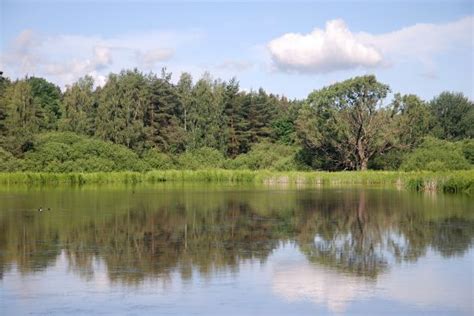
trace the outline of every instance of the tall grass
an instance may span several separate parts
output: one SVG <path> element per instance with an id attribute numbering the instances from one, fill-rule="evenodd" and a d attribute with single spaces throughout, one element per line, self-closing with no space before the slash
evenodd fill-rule
<path id="1" fill-rule="evenodd" d="M 11 184 L 68 184 L 79 185 L 83 184 L 132 183 L 152 183 L 170 181 L 201 182 L 261 183 L 270 185 L 285 184 L 352 185 L 360 184 L 365 185 L 387 185 L 401 187 L 416 191 L 439 191 L 455 193 L 474 193 L 474 170 L 464 171 L 438 172 L 403 172 L 389 171 L 339 172 L 278 172 L 262 170 L 258 171 L 240 170 L 208 169 L 210 170 L 156 170 L 142 173 L 138 172 L 106 172 L 84 173 L 34 173 L 30 172 L 0 173 L 0 184 L 6 185 Z"/>

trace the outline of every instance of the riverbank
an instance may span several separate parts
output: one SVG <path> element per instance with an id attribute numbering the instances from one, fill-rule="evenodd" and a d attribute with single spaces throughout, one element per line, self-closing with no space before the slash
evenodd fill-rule
<path id="1" fill-rule="evenodd" d="M 277 184 L 301 184 L 334 185 L 354 184 L 369 185 L 391 185 L 416 191 L 435 191 L 455 193 L 465 193 L 470 194 L 474 193 L 474 170 L 464 171 L 438 172 L 409 172 L 387 171 L 376 171 L 318 172 L 281 172 L 267 171 L 233 170 L 213 169 L 211 170 L 158 170 L 141 173 L 137 172 L 108 172 L 86 173 L 36 173 L 30 172 L 8 173 L 0 173 L 0 184 L 6 185 L 17 184 L 29 184 L 33 185 L 50 184 L 68 184 L 79 185 L 83 184 L 134 183 L 151 183 L 171 181 L 202 182 L 262 183 L 270 185 Z"/>

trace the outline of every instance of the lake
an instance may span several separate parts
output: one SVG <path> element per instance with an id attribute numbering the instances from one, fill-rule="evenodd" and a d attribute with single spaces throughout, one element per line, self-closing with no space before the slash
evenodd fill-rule
<path id="1" fill-rule="evenodd" d="M 0 188 L 0 315 L 44 314 L 53 315 L 127 314 L 181 315 L 196 314 L 219 315 L 260 315 L 377 314 L 390 312 L 395 315 L 425 314 L 460 315 L 473 314 L 474 220 L 474 198 L 465 195 L 425 194 L 380 187 L 307 187 L 189 184 L 164 184 L 127 186 L 37 187 L 17 186 Z"/>

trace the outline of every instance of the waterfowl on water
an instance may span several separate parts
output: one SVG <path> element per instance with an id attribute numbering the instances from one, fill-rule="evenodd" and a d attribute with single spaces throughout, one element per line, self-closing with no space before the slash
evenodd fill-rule
<path id="1" fill-rule="evenodd" d="M 43 211 L 43 208 L 41 207 L 39 207 L 38 211 L 41 212 Z"/>

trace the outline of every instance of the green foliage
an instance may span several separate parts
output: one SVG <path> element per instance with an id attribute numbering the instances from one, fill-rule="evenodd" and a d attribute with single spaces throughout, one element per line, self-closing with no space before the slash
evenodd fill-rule
<path id="1" fill-rule="evenodd" d="M 432 100 L 430 104 L 432 114 L 434 118 L 434 127 L 433 132 L 436 137 L 451 140 L 458 140 L 466 138 L 474 138 L 474 103 L 471 101 L 461 93 L 444 92 Z"/>
<path id="2" fill-rule="evenodd" d="M 55 85 L 49 82 L 42 78 L 31 77 L 26 80 L 31 85 L 31 92 L 36 103 L 41 107 L 43 116 L 41 123 L 41 128 L 44 130 L 53 130 L 57 128 L 57 122 L 61 115 L 60 107 L 61 99 L 61 92 L 59 88 Z"/>
<path id="3" fill-rule="evenodd" d="M 31 142 L 34 135 L 39 132 L 44 123 L 43 121 L 44 113 L 42 108 L 33 94 L 31 86 L 27 80 L 18 80 L 6 88 L 1 99 L 5 112 L 4 124 L 6 131 L 4 134 L 4 147 L 10 151 L 16 156 L 21 156 L 31 146 Z"/>
<path id="4" fill-rule="evenodd" d="M 179 156 L 177 160 L 177 165 L 179 169 L 188 170 L 193 170 L 215 168 L 222 168 L 225 159 L 222 153 L 215 149 L 207 147 L 203 147 L 198 149 L 191 151 L 186 152 Z"/>
<path id="5" fill-rule="evenodd" d="M 146 118 L 151 103 L 150 79 L 136 69 L 132 71 L 122 71 L 119 75 L 113 74 L 109 75 L 106 85 L 100 90 L 99 97 L 99 104 L 97 109 L 96 128 L 95 135 L 100 138 L 138 150 L 146 147 L 146 138 L 148 133 Z"/>
<path id="6" fill-rule="evenodd" d="M 148 164 L 152 169 L 163 170 L 173 169 L 177 169 L 176 163 L 175 161 L 171 156 L 164 153 L 160 152 L 156 149 L 149 149 L 143 156 L 143 158 L 144 162 Z"/>
<path id="7" fill-rule="evenodd" d="M 229 169 L 243 169 L 258 170 L 263 169 L 284 171 L 293 170 L 300 170 L 305 169 L 303 164 L 297 162 L 296 156 L 297 148 L 281 144 L 265 143 L 260 143 L 255 145 L 248 153 L 239 155 L 234 159 L 226 161 L 225 167 Z"/>
<path id="8" fill-rule="evenodd" d="M 62 117 L 59 123 L 59 129 L 63 131 L 71 131 L 82 134 L 90 135 L 94 135 L 94 126 L 97 113 L 95 96 L 93 90 L 94 82 L 92 77 L 88 76 L 80 79 L 65 91 L 62 106 Z"/>
<path id="9" fill-rule="evenodd" d="M 406 171 L 423 170 L 437 171 L 450 170 L 462 170 L 469 169 L 472 167 L 464 156 L 460 145 L 458 144 L 430 137 L 427 137 L 421 145 L 406 157 L 401 166 L 401 169 Z"/>
<path id="10" fill-rule="evenodd" d="M 207 168 L 291 170 L 317 169 L 335 171 L 340 170 L 367 169 L 395 170 L 401 167 L 409 169 L 449 170 L 468 167 L 474 160 L 473 128 L 474 124 L 473 103 L 461 94 L 445 92 L 428 104 L 415 95 L 396 94 L 392 102 L 382 103 L 389 90 L 388 86 L 377 81 L 374 76 L 355 77 L 312 92 L 306 100 L 289 100 L 282 96 L 270 94 L 261 89 L 249 92 L 241 90 L 235 78 L 228 81 L 213 79 L 207 72 L 195 84 L 190 74 L 183 73 L 176 85 L 164 68 L 161 75 L 143 73 L 135 69 L 109 75 L 106 86 L 96 88 L 90 75 L 80 79 L 62 93 L 57 86 L 41 78 L 32 77 L 11 81 L 0 74 L 0 146 L 3 150 L 1 166 L 2 170 L 29 170 L 58 172 L 87 171 L 198 169 Z M 437 135 L 441 138 L 458 142 L 437 151 L 427 144 L 420 145 L 426 135 Z M 50 133 L 58 130 L 70 133 Z"/>
<path id="11" fill-rule="evenodd" d="M 294 123 L 292 120 L 285 118 L 274 121 L 272 125 L 273 133 L 274 137 L 280 142 L 284 144 L 289 145 L 293 144 L 295 141 L 295 134 L 296 132 Z"/>
<path id="12" fill-rule="evenodd" d="M 34 143 L 34 149 L 26 153 L 25 160 L 26 169 L 30 171 L 57 172 L 66 172 L 81 171 L 85 172 L 100 171 L 142 171 L 150 169 L 150 166 L 144 161 L 139 158 L 137 154 L 125 147 L 96 139 L 89 138 L 68 132 L 62 133 L 50 133 L 38 136 Z"/>
<path id="13" fill-rule="evenodd" d="M 209 147 L 217 149 L 224 152 L 226 148 L 225 118 L 223 108 L 223 98 L 224 86 L 222 83 L 212 80 L 209 74 L 205 74 L 201 79 L 197 81 L 192 90 L 186 117 L 187 149 L 192 150 L 202 147 Z"/>
<path id="14" fill-rule="evenodd" d="M 154 145 L 164 151 L 175 153 L 182 152 L 185 148 L 185 141 L 186 137 L 183 123 L 181 119 L 183 115 L 183 108 L 178 90 L 171 82 L 171 75 L 164 70 L 163 68 L 161 78 L 152 78 L 150 85 L 151 100 L 149 112 L 150 116 L 148 119 L 150 127 L 150 138 Z"/>
<path id="15" fill-rule="evenodd" d="M 22 170 L 23 166 L 22 165 L 22 161 L 14 157 L 11 153 L 0 147 L 0 171 L 3 172 L 9 172 L 18 170 Z"/>
<path id="16" fill-rule="evenodd" d="M 343 81 L 313 92 L 308 96 L 307 105 L 301 111 L 297 123 L 298 133 L 302 140 L 303 144 L 309 151 L 313 151 L 315 156 L 324 156 L 323 167 L 330 169 L 351 169 L 366 170 L 370 159 L 376 155 L 384 152 L 398 143 L 399 134 L 393 114 L 393 109 L 389 107 L 379 109 L 378 106 L 390 90 L 388 86 L 378 82 L 374 76 L 362 76 Z"/>
<path id="17" fill-rule="evenodd" d="M 392 105 L 395 111 L 399 112 L 398 119 L 398 126 L 400 133 L 400 144 L 408 148 L 412 148 L 418 146 L 425 136 L 429 133 L 432 122 L 432 116 L 429 108 L 427 104 L 415 95 L 401 95 L 397 93 L 392 103 Z"/>
<path id="18" fill-rule="evenodd" d="M 407 153 L 404 149 L 399 148 L 395 148 L 384 153 L 374 156 L 374 158 L 369 161 L 369 169 L 378 170 L 398 170 L 400 167 Z"/>
<path id="19" fill-rule="evenodd" d="M 461 143 L 460 143 L 464 157 L 467 159 L 469 163 L 474 165 L 474 139 L 469 139 L 467 140 L 461 141 Z"/>
<path id="20" fill-rule="evenodd" d="M 263 183 L 269 185 L 313 184 L 329 186 L 352 185 L 388 185 L 418 191 L 439 191 L 470 194 L 474 193 L 474 170 L 441 172 L 410 172 L 376 171 L 324 172 L 285 172 L 262 170 L 258 171 L 242 170 L 209 169 L 207 170 L 156 170 L 145 172 L 96 172 L 88 173 L 16 172 L 0 173 L 0 184 L 56 184 L 60 183 L 79 184 L 126 183 L 152 183 L 170 181 L 215 182 L 230 182 Z"/>

